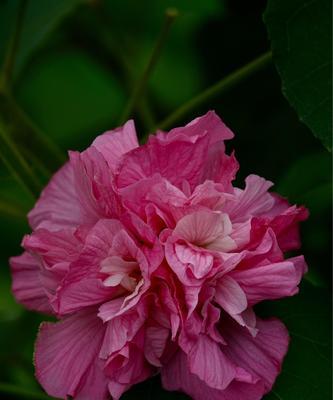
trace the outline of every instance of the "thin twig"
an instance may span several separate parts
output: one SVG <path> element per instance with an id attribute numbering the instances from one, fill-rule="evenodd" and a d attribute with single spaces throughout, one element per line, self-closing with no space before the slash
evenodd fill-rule
<path id="1" fill-rule="evenodd" d="M 224 93 L 252 75 L 265 67 L 271 62 L 272 57 L 272 53 L 269 51 L 237 70 L 222 79 L 189 101 L 184 104 L 157 125 L 156 129 L 168 129 L 188 114 L 203 104 L 207 102 L 216 96 Z"/>
<path id="2" fill-rule="evenodd" d="M 22 29 L 24 19 L 27 7 L 28 0 L 20 0 L 12 36 L 9 42 L 8 47 L 3 66 L 0 86 L 1 90 L 5 92 L 9 90 L 12 78 L 17 52 L 19 47 Z"/>
<path id="3" fill-rule="evenodd" d="M 141 76 L 138 80 L 135 86 L 127 104 L 121 116 L 120 120 L 120 124 L 124 123 L 131 115 L 144 91 L 149 78 L 151 75 L 153 70 L 156 65 L 160 55 L 163 47 L 166 41 L 170 28 L 173 22 L 177 17 L 179 15 L 176 9 L 171 8 L 166 10 L 165 15 L 165 20 L 160 34 L 157 40 L 153 49 L 149 60 Z"/>

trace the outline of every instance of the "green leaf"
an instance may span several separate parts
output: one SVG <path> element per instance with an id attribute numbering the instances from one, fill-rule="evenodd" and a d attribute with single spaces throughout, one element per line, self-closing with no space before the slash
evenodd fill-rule
<path id="1" fill-rule="evenodd" d="M 271 393 L 265 397 L 265 400 L 319 400 L 331 398 L 331 299 L 328 291 L 312 287 L 309 283 L 303 283 L 300 294 L 295 297 L 273 302 L 268 302 L 259 307 L 259 312 L 266 316 L 277 316 L 285 323 L 291 336 L 290 347 L 282 367 L 282 371 Z"/>
<path id="2" fill-rule="evenodd" d="M 300 158 L 290 166 L 277 185 L 276 191 L 281 194 L 288 197 L 290 201 L 301 203 L 306 202 L 309 198 L 312 192 L 318 188 L 331 184 L 332 179 L 331 162 L 331 158 L 329 153 L 322 151 L 323 152 L 308 155 Z M 330 195 L 328 198 L 320 197 L 320 199 L 326 206 L 330 201 Z M 314 209 L 321 209 L 320 204 L 315 204 Z"/>
<path id="3" fill-rule="evenodd" d="M 264 18 L 270 38 L 274 61 L 282 80 L 282 90 L 290 103 L 296 110 L 300 119 L 305 123 L 327 148 L 331 149 L 332 84 L 331 17 L 331 0 L 269 0 L 267 8 L 264 14 Z"/>

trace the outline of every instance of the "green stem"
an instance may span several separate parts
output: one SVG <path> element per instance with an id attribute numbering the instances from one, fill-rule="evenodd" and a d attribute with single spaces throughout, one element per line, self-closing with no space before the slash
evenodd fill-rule
<path id="1" fill-rule="evenodd" d="M 22 148 L 27 150 L 31 153 L 33 150 L 39 160 L 44 166 L 48 167 L 49 173 L 59 167 L 65 160 L 63 152 L 45 135 L 35 125 L 27 115 L 17 104 L 13 98 L 8 94 L 0 93 L 0 121 L 4 127 L 8 127 L 12 141 L 16 144 L 18 149 Z"/>
<path id="2" fill-rule="evenodd" d="M 125 108 L 120 120 L 120 124 L 124 123 L 131 115 L 144 91 L 149 78 L 151 75 L 153 70 L 156 65 L 160 55 L 163 47 L 166 41 L 170 28 L 173 22 L 178 16 L 178 11 L 175 9 L 167 9 L 165 13 L 165 21 L 162 28 L 161 32 L 157 40 L 153 49 L 149 60 L 141 76 L 134 87 L 133 91 Z"/>
<path id="3" fill-rule="evenodd" d="M 16 397 L 19 398 L 38 400 L 49 400 L 52 398 L 41 392 L 37 392 L 24 389 L 21 388 L 16 386 L 16 385 L 5 383 L 0 382 L 0 393 L 6 395 L 18 396 Z"/>
<path id="4" fill-rule="evenodd" d="M 20 207 L 7 202 L 2 200 L 0 200 L 0 215 L 4 215 L 21 219 L 25 219 L 26 215 L 26 212 Z"/>
<path id="5" fill-rule="evenodd" d="M 271 61 L 272 57 L 272 53 L 269 51 L 227 76 L 222 79 L 180 107 L 174 112 L 158 124 L 155 129 L 167 129 L 174 125 L 177 122 L 182 119 L 188 114 L 213 98 L 226 92 L 241 82 L 268 65 Z"/>
<path id="6" fill-rule="evenodd" d="M 17 52 L 19 45 L 22 29 L 25 14 L 27 8 L 28 0 L 20 0 L 17 14 L 12 36 L 9 42 L 8 49 L 5 58 L 2 71 L 1 82 L 0 87 L 4 92 L 9 90 L 16 58 Z"/>
<path id="7" fill-rule="evenodd" d="M 11 140 L 10 135 L 6 133 L 6 129 L 0 122 L 0 156 L 4 163 L 18 181 L 33 197 L 37 197 L 39 193 L 42 186 L 41 183 L 30 166 L 23 157 L 20 152 L 16 147 L 14 142 Z"/>

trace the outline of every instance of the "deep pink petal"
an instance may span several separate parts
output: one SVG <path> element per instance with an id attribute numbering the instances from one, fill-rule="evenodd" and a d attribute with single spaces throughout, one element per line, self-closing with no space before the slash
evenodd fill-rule
<path id="1" fill-rule="evenodd" d="M 28 213 L 29 223 L 33 229 L 44 228 L 51 230 L 55 230 L 70 227 L 77 226 L 84 220 L 81 212 L 80 203 L 74 181 L 74 175 L 73 168 L 70 162 L 67 162 L 53 177 L 41 194 L 39 199 L 32 210 Z"/>
<path id="2" fill-rule="evenodd" d="M 223 390 L 235 379 L 237 372 L 235 365 L 231 362 L 230 362 L 221 349 L 220 344 L 215 342 L 209 337 L 205 335 L 199 335 L 194 346 L 188 356 L 188 363 L 190 372 L 196 375 L 209 386 L 215 389 Z"/>
<path id="3" fill-rule="evenodd" d="M 10 262 L 12 274 L 12 290 L 16 299 L 19 302 L 29 309 L 49 314 L 52 313 L 52 309 L 49 303 L 49 300 L 40 280 L 40 265 L 36 258 L 25 251 L 22 255 L 10 258 Z"/>
<path id="4" fill-rule="evenodd" d="M 298 285 L 303 275 L 307 269 L 303 256 L 300 256 L 277 263 L 273 263 L 266 265 L 253 266 L 252 268 L 243 269 L 232 271 L 230 275 L 237 281 L 244 291 L 251 306 L 263 300 L 280 298 L 295 295 L 298 291 Z"/>
<path id="5" fill-rule="evenodd" d="M 165 367 L 162 368 L 161 373 L 163 387 L 168 390 L 175 391 L 183 391 L 196 400 L 260 400 L 264 393 L 263 383 L 259 381 L 257 382 L 249 383 L 234 381 L 224 390 L 218 390 L 209 386 L 196 375 L 190 372 L 188 361 L 185 354 L 180 349 Z"/>
<path id="6" fill-rule="evenodd" d="M 253 375 L 261 379 L 265 387 L 265 392 L 268 392 L 272 387 L 278 374 L 280 373 L 283 359 L 287 351 L 289 342 L 289 336 L 286 327 L 279 321 L 275 319 L 267 320 L 261 320 L 257 317 L 257 325 L 258 333 L 254 338 L 248 330 L 231 320 L 222 321 L 220 327 L 223 336 L 228 344 L 224 350 L 225 354 L 237 365 L 241 366 Z"/>
<path id="7" fill-rule="evenodd" d="M 42 323 L 36 344 L 35 355 L 36 376 L 38 380 L 47 393 L 52 396 L 64 399 L 68 396 L 72 396 L 76 399 L 88 400 L 86 399 L 103 400 L 108 398 L 107 384 L 107 380 L 103 372 L 101 363 L 99 365 L 98 355 L 104 335 L 105 328 L 102 323 L 96 316 L 96 310 L 91 310 L 75 314 L 57 323 Z"/>
<path id="8" fill-rule="evenodd" d="M 231 130 L 227 127 L 217 115 L 214 111 L 209 111 L 204 115 L 197 118 L 190 122 L 184 127 L 180 127 L 172 129 L 168 134 L 163 135 L 159 136 L 166 141 L 172 141 L 180 139 L 188 139 L 192 141 L 196 141 L 200 136 L 207 135 L 210 139 L 210 144 L 214 144 L 217 142 L 224 140 L 232 139 L 234 135 Z"/>
<path id="9" fill-rule="evenodd" d="M 101 218 L 106 217 L 111 218 L 118 217 L 122 210 L 122 206 L 114 185 L 113 179 L 113 175 L 106 161 L 101 153 L 94 147 L 91 147 L 81 153 L 77 152 L 70 152 L 70 161 L 73 168 L 75 187 L 84 219 L 84 224 L 94 224 Z"/>
<path id="10" fill-rule="evenodd" d="M 128 120 L 123 126 L 111 131 L 106 132 L 95 139 L 92 144 L 103 156 L 107 162 L 111 170 L 115 172 L 119 162 L 122 156 L 131 150 L 139 146 L 138 142 L 135 128 L 133 120 Z"/>

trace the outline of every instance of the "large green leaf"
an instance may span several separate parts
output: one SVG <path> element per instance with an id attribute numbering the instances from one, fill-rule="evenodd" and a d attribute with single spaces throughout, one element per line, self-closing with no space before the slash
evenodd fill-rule
<path id="1" fill-rule="evenodd" d="M 282 372 L 278 379 L 271 393 L 264 400 L 322 400 L 331 398 L 331 301 L 329 293 L 325 290 L 316 288 L 306 282 L 302 287 L 299 295 L 295 297 L 278 301 L 268 302 L 262 306 L 260 311 L 266 316 L 277 316 L 285 323 L 288 328 L 291 338 L 290 347 L 282 368 Z"/>
<path id="2" fill-rule="evenodd" d="M 301 120 L 310 127 L 316 137 L 320 139 L 327 148 L 331 149 L 332 82 L 331 19 L 331 0 L 269 0 L 264 16 L 271 41 L 274 61 L 282 80 L 282 89 L 289 102 L 296 110 Z"/>

